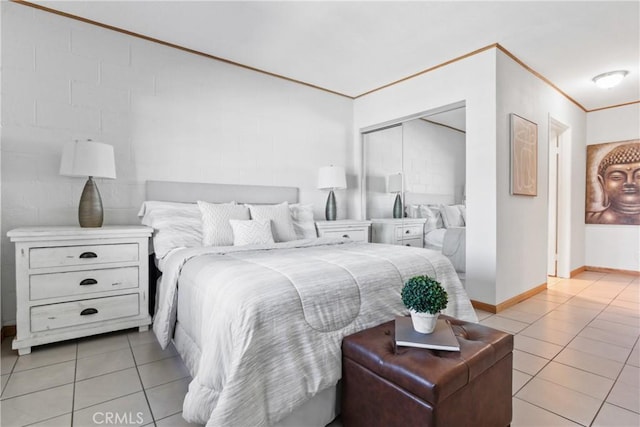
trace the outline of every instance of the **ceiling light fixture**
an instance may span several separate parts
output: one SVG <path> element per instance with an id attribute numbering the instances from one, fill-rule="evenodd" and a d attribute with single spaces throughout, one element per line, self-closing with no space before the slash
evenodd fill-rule
<path id="1" fill-rule="evenodd" d="M 629 72 L 625 70 L 619 70 L 617 71 L 607 72 L 594 77 L 592 80 L 598 87 L 605 89 L 609 89 L 614 87 L 618 85 Z"/>

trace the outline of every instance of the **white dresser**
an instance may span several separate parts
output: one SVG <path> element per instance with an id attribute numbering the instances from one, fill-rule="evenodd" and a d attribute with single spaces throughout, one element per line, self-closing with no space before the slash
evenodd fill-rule
<path id="1" fill-rule="evenodd" d="M 17 334 L 11 346 L 22 355 L 30 353 L 32 346 L 117 330 L 137 327 L 141 330 L 147 330 L 151 320 L 148 311 L 148 240 L 152 232 L 151 228 L 140 226 L 113 226 L 96 228 L 64 227 L 38 227 L 13 229 L 7 235 L 15 243 L 16 263 Z"/>
<path id="2" fill-rule="evenodd" d="M 370 231 L 371 221 L 363 220 L 337 220 L 333 221 L 317 221 L 316 226 L 319 237 L 327 237 L 348 238 L 355 241 L 368 242 L 370 241 Z"/>
<path id="3" fill-rule="evenodd" d="M 383 219 L 372 219 L 372 242 L 417 247 L 423 247 L 423 232 L 426 219 L 422 218 L 400 218 L 396 219 L 388 218 Z"/>

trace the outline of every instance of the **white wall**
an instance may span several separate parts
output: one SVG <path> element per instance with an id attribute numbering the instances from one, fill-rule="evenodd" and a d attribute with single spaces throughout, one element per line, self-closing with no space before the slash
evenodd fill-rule
<path id="1" fill-rule="evenodd" d="M 584 225 L 586 113 L 550 86 L 526 70 L 499 50 L 497 56 L 497 177 L 498 265 L 496 283 L 496 298 L 499 303 L 542 284 L 546 283 L 548 214 L 548 134 L 550 116 L 571 128 L 570 160 L 571 196 L 569 209 L 570 221 L 569 240 L 570 254 L 569 263 L 572 270 L 584 266 Z M 537 124 L 538 138 L 538 189 L 536 197 L 510 195 L 510 113 L 515 113 Z"/>
<path id="2" fill-rule="evenodd" d="M 465 163 L 465 133 L 419 119 L 406 122 L 403 126 L 403 169 L 405 173 L 405 190 L 414 193 L 420 193 L 454 195 L 456 203 L 461 203 L 465 181 Z"/>
<path id="3" fill-rule="evenodd" d="M 117 180 L 97 180 L 105 205 L 105 224 L 139 223 L 136 214 L 144 196 L 144 181 L 149 179 L 206 182 L 296 186 L 300 188 L 301 201 L 314 204 L 316 217 L 322 217 L 327 193 L 316 189 L 317 168 L 331 164 L 346 165 L 350 186 L 356 187 L 352 142 L 352 100 L 297 84 L 142 40 L 10 2 L 2 2 L 2 235 L 17 226 L 77 224 L 77 206 L 84 180 L 58 176 L 59 156 L 64 143 L 79 138 L 90 138 L 114 145 L 116 155 Z M 9 239 L 2 237 L 2 282 L 3 324 L 12 323 L 15 315 L 14 254 Z M 336 192 L 339 218 L 349 216 L 347 197 L 354 197 L 357 188 Z"/>
<path id="4" fill-rule="evenodd" d="M 362 157 L 360 130 L 372 126 L 462 101 L 466 101 L 466 183 L 468 220 L 467 225 L 467 261 L 466 286 L 469 296 L 473 299 L 495 305 L 496 275 L 496 167 L 496 120 L 495 116 L 496 106 L 496 57 L 495 50 L 489 50 L 464 60 L 456 62 L 357 99 L 354 104 L 355 146 L 355 166 L 359 168 Z M 353 212 L 361 208 L 361 200 L 353 200 Z"/>
<path id="5" fill-rule="evenodd" d="M 586 224 L 585 229 L 585 262 L 587 266 L 608 268 L 633 271 L 640 271 L 640 226 L 624 225 L 606 225 Z M 587 113 L 587 145 L 636 139 L 640 139 L 640 103 L 631 105 Z"/>

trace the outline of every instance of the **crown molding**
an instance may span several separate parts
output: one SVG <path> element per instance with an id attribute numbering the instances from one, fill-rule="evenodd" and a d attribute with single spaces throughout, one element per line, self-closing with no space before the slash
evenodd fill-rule
<path id="1" fill-rule="evenodd" d="M 14 3 L 26 6 L 103 28 L 179 50 L 263 74 L 319 90 L 339 96 L 354 100 L 427 73 L 478 54 L 494 48 L 501 51 L 525 69 L 549 85 L 559 93 L 586 113 L 625 106 L 640 103 L 640 100 L 626 103 L 596 108 L 589 110 L 564 92 L 548 79 L 526 64 L 512 53 L 498 43 L 494 43 L 418 72 L 355 96 L 352 96 L 323 87 L 267 71 L 196 50 L 113 26 L 64 12 L 24 0 L 8 0 Z"/>
<path id="2" fill-rule="evenodd" d="M 634 101 L 620 104 L 603 107 L 587 110 L 587 113 L 595 112 L 603 110 L 617 108 L 640 103 L 640 100 L 636 101 Z"/>
<path id="3" fill-rule="evenodd" d="M 354 97 L 354 99 L 360 98 L 375 92 L 389 87 L 403 82 L 427 73 L 451 64 L 462 60 L 483 52 L 497 47 L 498 43 L 494 43 L 476 50 L 452 59 L 442 63 L 418 72 L 403 78 L 384 85 L 363 93 Z"/>
<path id="4" fill-rule="evenodd" d="M 85 23 L 148 41 L 196 55 L 204 57 L 221 62 L 256 72 L 280 79 L 299 84 L 353 100 L 353 97 L 339 92 L 309 83 L 267 71 L 223 58 L 179 45 L 113 26 L 57 10 L 48 7 L 22 0 L 9 0 L 14 3 L 19 4 Z"/>

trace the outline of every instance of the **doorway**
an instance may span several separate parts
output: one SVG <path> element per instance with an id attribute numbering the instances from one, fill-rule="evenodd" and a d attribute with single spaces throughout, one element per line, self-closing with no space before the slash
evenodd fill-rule
<path id="1" fill-rule="evenodd" d="M 570 159 L 571 131 L 568 126 L 549 116 L 548 154 L 549 152 L 548 165 L 549 177 L 548 186 L 548 253 L 547 276 L 570 278 L 570 229 L 571 195 L 571 168 Z"/>

